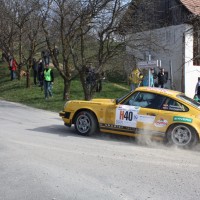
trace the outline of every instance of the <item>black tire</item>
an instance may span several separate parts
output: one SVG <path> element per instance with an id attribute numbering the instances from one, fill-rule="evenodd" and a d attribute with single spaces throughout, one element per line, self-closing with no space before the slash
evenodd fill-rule
<path id="1" fill-rule="evenodd" d="M 199 138 L 198 137 L 195 129 L 192 127 L 188 125 L 184 124 L 173 124 L 169 129 L 166 134 L 167 138 L 167 140 L 168 144 L 173 145 L 180 147 L 186 148 L 194 146 L 197 144 Z"/>
<path id="2" fill-rule="evenodd" d="M 82 111 L 80 112 L 76 115 L 74 123 L 76 131 L 79 135 L 88 136 L 93 134 L 97 131 L 98 125 L 97 127 L 97 122 L 96 118 L 94 114 L 88 111 Z"/>

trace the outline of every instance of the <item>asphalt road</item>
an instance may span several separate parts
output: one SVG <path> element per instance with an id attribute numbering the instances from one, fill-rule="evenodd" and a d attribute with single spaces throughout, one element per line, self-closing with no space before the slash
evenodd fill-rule
<path id="1" fill-rule="evenodd" d="M 73 128 L 66 128 L 57 113 L 35 109 L 18 104 L 0 101 L 0 200 L 145 200 L 150 199 L 155 200 L 159 199 L 166 200 L 200 200 L 200 149 L 199 145 L 194 151 L 166 147 L 154 141 L 148 145 L 143 145 L 124 137 L 103 134 L 99 134 L 92 137 L 84 137 L 76 135 Z"/>

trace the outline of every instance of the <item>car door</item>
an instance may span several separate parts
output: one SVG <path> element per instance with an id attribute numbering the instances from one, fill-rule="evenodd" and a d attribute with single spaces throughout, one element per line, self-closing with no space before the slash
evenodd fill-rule
<path id="1" fill-rule="evenodd" d="M 158 94 L 150 92 L 139 92 L 138 96 L 131 102 L 129 103 L 133 105 L 133 106 L 137 106 L 139 109 L 137 117 L 137 120 L 136 127 L 143 130 L 156 131 L 157 129 L 155 126 L 155 122 L 159 120 L 160 119 L 161 107 L 161 106 L 166 98 L 165 96 Z"/>
<path id="2" fill-rule="evenodd" d="M 134 131 L 136 127 L 135 119 L 136 119 L 138 111 L 138 107 L 130 105 L 125 103 L 120 103 L 123 102 L 128 98 L 129 99 L 133 99 L 137 96 L 138 92 L 133 92 L 135 93 L 129 94 L 125 97 L 124 97 L 115 104 L 110 105 L 105 108 L 105 113 L 104 122 L 100 123 L 100 128 L 112 130 L 118 130 L 118 131 L 126 129 L 127 131 L 129 128 L 129 132 L 131 131 L 135 132 Z"/>
<path id="3" fill-rule="evenodd" d="M 106 112 L 107 113 L 109 117 L 106 119 L 106 123 L 110 126 L 115 126 L 116 128 L 125 129 L 132 129 L 136 128 L 149 130 L 153 130 L 155 129 L 154 122 L 158 120 L 159 119 L 160 107 L 163 103 L 163 102 L 166 97 L 162 96 L 163 95 L 156 94 L 149 92 L 136 92 L 129 96 L 128 96 L 123 100 L 120 103 L 108 108 Z"/>

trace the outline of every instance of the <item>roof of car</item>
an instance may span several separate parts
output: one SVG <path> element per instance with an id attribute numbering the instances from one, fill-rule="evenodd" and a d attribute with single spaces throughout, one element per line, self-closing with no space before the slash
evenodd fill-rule
<path id="1" fill-rule="evenodd" d="M 136 91 L 140 91 L 151 92 L 155 93 L 162 94 L 170 96 L 175 96 L 179 94 L 181 94 L 181 92 L 173 90 L 166 89 L 162 88 L 152 87 L 140 87 L 136 89 Z"/>

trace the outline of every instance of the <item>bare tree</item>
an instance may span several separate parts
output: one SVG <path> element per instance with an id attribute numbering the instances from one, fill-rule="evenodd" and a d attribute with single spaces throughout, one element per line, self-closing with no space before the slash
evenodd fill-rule
<path id="1" fill-rule="evenodd" d="M 70 63 L 70 53 L 66 37 L 69 37 L 68 31 L 69 27 L 68 25 L 70 5 L 70 1 L 60 0 L 49 0 L 43 4 L 43 10 L 41 10 L 42 16 L 43 16 L 42 25 L 45 36 L 46 41 L 54 67 L 56 68 L 63 79 L 64 83 L 63 98 L 64 100 L 68 100 L 70 96 L 70 88 L 72 77 L 72 73 L 74 69 Z M 59 62 L 58 55 L 56 50 L 59 46 L 60 48 L 62 63 Z"/>
<path id="2" fill-rule="evenodd" d="M 3 34 L 6 38 L 5 49 L 11 49 L 11 46 L 17 52 L 20 66 L 27 65 L 27 74 L 29 75 L 32 59 L 35 53 L 41 45 L 41 39 L 39 40 L 38 35 L 41 35 L 42 40 L 45 39 L 48 48 L 54 65 L 59 72 L 64 81 L 63 99 L 69 99 L 70 93 L 70 84 L 72 79 L 78 74 L 82 83 L 85 99 L 91 99 L 95 90 L 94 86 L 89 88 L 86 82 L 86 70 L 88 63 L 92 62 L 94 65 L 96 74 L 100 74 L 103 70 L 106 63 L 112 58 L 120 52 L 124 41 L 120 40 L 115 36 L 120 18 L 124 8 L 120 0 L 64 0 L 39 0 L 29 1 L 12 0 L 8 2 L 3 0 L 2 9 L 4 5 L 8 11 L 7 14 L 7 18 L 9 21 L 10 31 L 10 35 Z M 58 60 L 58 55 L 55 50 L 57 45 L 61 53 Z M 27 88 L 30 85 L 29 76 L 27 78 Z M 39 21 L 41 23 L 44 35 L 42 34 Z M 40 16 L 38 15 L 37 10 L 40 10 Z M 2 36 L 1 42 L 5 41 Z"/>
<path id="3" fill-rule="evenodd" d="M 20 75 L 21 69 L 25 64 L 27 67 L 27 87 L 31 86 L 30 85 L 29 76 L 29 71 L 34 53 L 35 53 L 35 48 L 36 36 L 39 28 L 35 29 L 34 24 L 37 15 L 36 13 L 39 9 L 39 3 L 37 0 L 31 1 L 33 0 L 12 0 L 8 1 L 2 0 L 1 9 L 4 17 L 4 21 L 3 19 L 1 23 L 5 25 L 0 29 L 3 33 L 1 38 L 1 42 L 4 50 L 7 54 L 10 53 L 14 56 L 14 55 L 18 54 L 17 59 L 18 57 L 18 78 L 20 81 Z M 2 31 L 4 27 L 6 31 Z M 32 16 L 34 11 L 34 17 Z M 30 40 L 30 42 L 27 41 Z M 31 22 L 31 27 L 30 25 Z"/>
<path id="4" fill-rule="evenodd" d="M 9 15 L 9 16 L 11 20 L 15 25 L 15 31 L 16 31 L 18 36 L 18 40 L 14 40 L 18 43 L 18 58 L 19 59 L 18 64 L 18 73 L 19 75 L 21 70 L 22 64 L 22 50 L 23 42 L 24 28 L 26 23 L 29 19 L 29 16 L 33 9 L 31 6 L 29 1 L 22 0 L 11 0 L 13 1 L 9 1 L 9 5 L 7 2 L 8 9 L 10 10 Z M 20 80 L 20 75 L 18 77 Z M 17 47 L 13 47 L 16 49 Z"/>
<path id="5" fill-rule="evenodd" d="M 25 28 L 26 36 L 27 36 L 25 41 L 24 42 L 25 52 L 27 53 L 22 53 L 23 60 L 23 64 L 26 65 L 27 79 L 26 83 L 26 87 L 30 87 L 30 71 L 33 65 L 33 60 L 36 55 L 37 52 L 41 50 L 39 49 L 42 48 L 42 44 L 44 39 L 44 35 L 42 33 L 41 20 L 41 16 L 39 10 L 39 9 L 35 9 L 29 16 L 29 20 L 26 24 Z M 38 4 L 37 8 L 40 6 Z"/>
<path id="6" fill-rule="evenodd" d="M 0 2 L 0 11 L 1 9 L 0 15 L 1 19 L 0 24 L 0 43 L 2 51 L 4 52 L 7 58 L 7 62 L 8 60 L 8 53 L 12 53 L 13 55 L 13 48 L 16 35 L 15 25 L 13 21 L 10 17 L 10 10 L 8 6 L 6 1 L 2 0 Z"/>
<path id="7" fill-rule="evenodd" d="M 77 71 L 78 71 L 83 88 L 84 94 L 86 100 L 90 100 L 92 98 L 95 91 L 95 84 L 91 85 L 91 87 L 88 87 L 86 80 L 87 73 L 85 73 L 88 63 L 92 62 L 95 66 L 96 79 L 100 78 L 99 74 L 102 72 L 105 65 L 108 60 L 117 55 L 125 42 L 114 37 L 117 30 L 120 18 L 121 15 L 125 6 L 121 4 L 120 0 L 111 1 L 109 0 L 104 0 L 96 1 L 84 1 L 83 5 L 81 0 L 76 6 L 73 11 L 76 17 L 75 17 L 71 26 L 71 30 L 73 30 L 73 35 L 68 42 L 70 49 L 71 54 L 73 58 L 73 63 Z"/>

